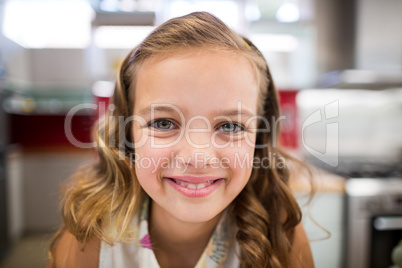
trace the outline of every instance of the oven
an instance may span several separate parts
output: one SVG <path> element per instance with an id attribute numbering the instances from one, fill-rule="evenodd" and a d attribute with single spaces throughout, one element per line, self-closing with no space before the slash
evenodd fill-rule
<path id="1" fill-rule="evenodd" d="M 391 256 L 393 251 L 402 240 L 402 178 L 393 178 L 384 177 L 380 178 L 351 178 L 346 181 L 346 215 L 345 260 L 347 268 L 386 268 L 394 266 Z"/>

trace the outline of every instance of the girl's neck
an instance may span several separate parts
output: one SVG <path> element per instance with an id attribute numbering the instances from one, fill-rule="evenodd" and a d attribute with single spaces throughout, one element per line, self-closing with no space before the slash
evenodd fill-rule
<path id="1" fill-rule="evenodd" d="M 176 267 L 172 262 L 173 260 L 177 261 L 181 267 L 186 266 L 182 264 L 187 263 L 189 267 L 194 267 L 206 247 L 219 220 L 222 213 L 219 214 L 207 222 L 197 223 L 184 222 L 177 219 L 171 215 L 155 203 L 151 201 L 150 206 L 149 231 L 153 249 L 156 257 L 161 267 Z"/>

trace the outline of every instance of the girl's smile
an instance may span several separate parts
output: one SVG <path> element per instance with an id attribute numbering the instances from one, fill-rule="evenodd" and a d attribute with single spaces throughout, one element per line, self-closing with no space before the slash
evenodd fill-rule
<path id="1" fill-rule="evenodd" d="M 220 177 L 212 176 L 195 177 L 193 176 L 171 176 L 169 177 L 164 177 L 163 179 L 179 192 L 188 197 L 193 198 L 203 197 L 208 195 L 211 193 L 223 183 L 225 179 Z"/>
<path id="2" fill-rule="evenodd" d="M 135 161 L 135 169 L 138 180 L 145 191 L 153 200 L 152 215 L 164 215 L 183 222 L 205 222 L 215 218 L 226 208 L 243 189 L 251 175 L 255 144 L 255 136 L 257 105 L 259 88 L 251 64 L 243 57 L 228 51 L 189 50 L 189 51 L 173 53 L 167 57 L 153 58 L 142 63 L 136 74 L 137 78 L 134 93 L 134 115 L 143 119 L 134 121 L 133 126 L 134 141 L 136 145 L 135 153 L 139 158 L 157 160 L 147 162 L 154 164 L 141 165 L 141 161 Z M 167 161 L 158 161 L 158 159 L 167 159 Z"/>

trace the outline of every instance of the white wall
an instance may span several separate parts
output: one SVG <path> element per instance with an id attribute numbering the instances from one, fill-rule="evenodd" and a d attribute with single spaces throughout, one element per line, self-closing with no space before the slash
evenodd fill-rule
<path id="1" fill-rule="evenodd" d="M 69 151 L 64 151 L 38 152 L 25 153 L 23 157 L 24 208 L 25 230 L 33 232 L 44 231 L 55 231 L 61 222 L 59 215 L 59 208 L 60 202 L 59 190 L 61 183 L 68 179 L 77 167 L 92 160 L 93 155 L 89 152 Z"/>
<path id="2" fill-rule="evenodd" d="M 88 88 L 92 85 L 92 80 L 90 76 L 90 71 L 91 66 L 87 63 L 85 55 L 86 51 L 83 49 L 29 49 L 27 52 L 29 56 L 27 64 L 30 70 L 30 81 L 32 85 L 39 86 L 43 85 L 46 86 L 69 87 L 84 88 Z"/>
<path id="3" fill-rule="evenodd" d="M 382 71 L 387 70 L 402 70 L 402 1 L 398 0 L 357 0 L 358 5 L 357 14 L 356 59 L 356 68 L 363 69 L 370 69 Z"/>
<path id="4" fill-rule="evenodd" d="M 55 232 L 61 223 L 59 212 L 60 199 L 59 192 L 61 184 L 67 180 L 75 170 L 79 166 L 93 159 L 93 155 L 90 151 L 62 150 L 27 152 L 13 150 L 9 152 L 7 160 L 8 182 L 7 188 L 8 218 L 10 229 L 10 238 L 15 241 L 26 232 Z"/>
<path id="5" fill-rule="evenodd" d="M 344 194 L 337 192 L 318 192 L 310 205 L 309 212 L 305 206 L 304 209 L 303 224 L 310 243 L 311 248 L 315 265 L 316 268 L 342 268 L 344 260 L 343 250 L 344 246 L 344 234 L 345 230 L 344 219 Z M 305 204 L 305 199 L 298 199 L 301 205 Z M 330 233 L 330 237 L 326 232 Z"/>

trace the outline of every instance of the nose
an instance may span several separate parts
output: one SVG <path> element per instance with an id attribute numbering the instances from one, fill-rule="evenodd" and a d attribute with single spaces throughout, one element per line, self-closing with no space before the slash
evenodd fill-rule
<path id="1" fill-rule="evenodd" d="M 177 145 L 177 149 L 175 154 L 175 158 L 178 164 L 179 164 L 196 169 L 203 169 L 209 167 L 213 164 L 215 164 L 218 162 L 217 153 L 217 148 L 215 148 L 211 142 L 212 134 L 211 130 L 205 129 L 187 129 L 185 134 L 181 140 Z"/>

